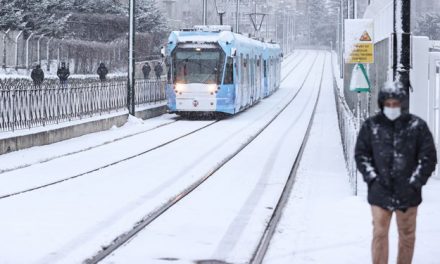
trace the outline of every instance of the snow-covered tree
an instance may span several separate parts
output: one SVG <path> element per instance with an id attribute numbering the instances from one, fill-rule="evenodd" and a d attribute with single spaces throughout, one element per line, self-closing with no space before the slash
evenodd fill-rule
<path id="1" fill-rule="evenodd" d="M 89 39 L 95 35 L 98 37 L 94 40 L 107 41 L 113 36 L 113 39 L 119 37 L 128 30 L 128 5 L 117 0 L 0 0 L 0 29 L 7 29 L 7 28 L 31 31 L 57 37 L 75 37 Z M 136 13 L 137 30 L 141 32 L 156 32 L 166 30 L 166 20 L 156 4 L 154 0 L 137 0 Z"/>
<path id="2" fill-rule="evenodd" d="M 336 33 L 338 22 L 338 14 L 337 9 L 339 1 L 331 0 L 327 1 L 323 0 L 309 0 L 309 6 L 310 26 L 311 42 L 315 45 L 328 45 L 330 41 L 335 41 L 336 37 Z"/>
<path id="3" fill-rule="evenodd" d="M 144 32 L 161 32 L 167 29 L 166 23 L 167 24 L 166 20 L 164 16 L 157 6 L 155 0 L 138 0 L 136 3 L 137 6 L 136 11 L 136 15 L 137 31 Z"/>
<path id="4" fill-rule="evenodd" d="M 435 40 L 440 40 L 440 14 L 436 13 L 424 13 L 426 14 L 420 16 L 417 21 L 416 29 L 415 30 L 415 34 L 424 36 L 428 36 L 430 39 Z"/>

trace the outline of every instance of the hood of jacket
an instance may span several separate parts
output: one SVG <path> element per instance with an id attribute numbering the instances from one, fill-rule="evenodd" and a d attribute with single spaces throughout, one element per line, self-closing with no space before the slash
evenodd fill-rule
<path id="1" fill-rule="evenodd" d="M 378 98 L 378 102 L 379 108 L 380 108 L 382 112 L 384 107 L 384 102 L 388 99 L 396 99 L 400 101 L 402 103 L 406 96 L 406 92 L 403 87 L 402 83 L 398 82 L 387 82 L 381 89 L 379 92 Z"/>

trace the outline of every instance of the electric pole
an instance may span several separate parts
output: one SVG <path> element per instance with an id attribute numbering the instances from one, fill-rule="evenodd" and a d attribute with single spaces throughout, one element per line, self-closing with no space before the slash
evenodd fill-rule
<path id="1" fill-rule="evenodd" d="M 129 5 L 129 48 L 128 75 L 127 98 L 127 105 L 130 115 L 135 115 L 135 58 L 134 54 L 135 38 L 135 0 L 130 0 Z"/>
<path id="2" fill-rule="evenodd" d="M 239 0 L 236 0 L 236 23 L 235 32 L 238 33 L 239 33 L 239 20 L 240 14 L 239 16 L 240 8 L 240 4 Z"/>
<path id="3" fill-rule="evenodd" d="M 411 21 L 410 22 L 411 14 L 411 0 L 394 0 L 394 23 L 393 60 L 393 80 L 402 84 L 408 97 L 403 104 L 403 110 L 409 110 L 409 91 L 411 86 L 410 83 L 410 69 L 411 47 L 411 27 L 410 29 Z"/>
<path id="4" fill-rule="evenodd" d="M 203 0 L 203 25 L 207 25 L 207 0 Z"/>

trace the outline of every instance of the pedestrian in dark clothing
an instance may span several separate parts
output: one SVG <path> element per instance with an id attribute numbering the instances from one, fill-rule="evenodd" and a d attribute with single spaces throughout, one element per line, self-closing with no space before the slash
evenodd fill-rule
<path id="1" fill-rule="evenodd" d="M 67 84 L 67 80 L 70 75 L 70 72 L 68 68 L 66 68 L 65 62 L 62 62 L 61 65 L 61 69 L 60 67 L 57 71 L 57 75 L 60 80 L 61 85 L 63 86 Z"/>
<path id="2" fill-rule="evenodd" d="M 161 75 L 162 75 L 163 69 L 161 65 L 159 64 L 161 63 L 157 63 L 154 69 L 155 73 L 157 79 L 160 79 Z"/>
<path id="3" fill-rule="evenodd" d="M 368 184 L 368 201 L 372 209 L 373 225 L 372 258 L 374 264 L 388 263 L 388 235 L 392 213 L 396 214 L 399 237 L 398 259 L 397 264 L 411 264 L 414 250 L 417 209 L 422 201 L 422 186 L 426 184 L 435 168 L 437 162 L 436 151 L 432 135 L 427 125 L 420 117 L 407 113 L 402 113 L 401 104 L 407 95 L 401 84 L 396 84 L 388 84 L 379 93 L 378 101 L 381 112 L 374 116 L 367 119 L 363 124 L 359 133 L 355 149 L 355 157 L 358 170 L 362 173 L 364 181 Z"/>
<path id="4" fill-rule="evenodd" d="M 97 70 L 97 74 L 99 75 L 100 81 L 105 81 L 106 79 L 106 75 L 108 74 L 108 70 L 105 65 L 105 64 L 101 62 Z"/>
<path id="5" fill-rule="evenodd" d="M 149 75 L 151 70 L 151 68 L 149 64 L 150 63 L 145 63 L 142 68 L 143 76 L 144 74 L 144 79 L 149 79 Z"/>
<path id="6" fill-rule="evenodd" d="M 34 69 L 31 72 L 31 77 L 35 85 L 37 86 L 41 85 L 44 79 L 44 74 L 43 70 L 42 70 L 40 65 L 36 65 Z"/>

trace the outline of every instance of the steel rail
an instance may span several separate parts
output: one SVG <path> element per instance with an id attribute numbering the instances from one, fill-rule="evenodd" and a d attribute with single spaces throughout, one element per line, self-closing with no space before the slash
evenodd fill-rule
<path id="1" fill-rule="evenodd" d="M 183 119 L 179 118 L 179 119 L 163 124 L 157 126 L 152 128 L 141 131 L 118 138 L 104 142 L 100 144 L 92 146 L 82 149 L 51 157 L 41 160 L 37 162 L 25 164 L 12 168 L 0 169 L 0 174 L 1 174 L 14 171 L 21 169 L 23 169 L 31 166 L 48 162 L 57 159 L 69 156 L 90 150 L 122 140 L 128 138 L 142 134 L 174 123 Z M 307 53 L 304 53 L 304 54 L 300 60 L 300 62 L 305 58 Z M 286 75 L 282 81 L 289 75 L 293 71 L 289 71 Z M 294 61 L 293 59 L 287 63 L 288 65 L 292 63 Z M 0 199 L 2 198 L 0 195 Z"/>
<path id="2" fill-rule="evenodd" d="M 99 170 L 107 168 L 132 159 L 141 156 L 159 148 L 166 146 L 174 142 L 193 134 L 210 126 L 218 122 L 219 120 L 215 121 L 207 125 L 183 135 L 175 138 L 171 140 L 142 152 L 128 157 L 105 165 L 99 167 L 82 173 L 59 180 L 48 183 L 16 192 L 14 192 L 3 195 L 0 196 L 0 200 L 23 194 L 48 187 L 68 181 L 90 174 Z M 97 147 L 108 144 L 130 137 L 131 136 L 127 136 L 117 140 L 106 143 L 87 149 L 74 152 L 63 156 L 67 156 L 90 150 Z M 306 56 L 303 56 L 297 64 L 286 74 L 285 78 L 293 72 L 298 66 Z M 62 156 L 39 162 L 40 163 L 47 162 L 56 158 L 61 158 Z M 143 133 L 148 132 L 148 130 L 146 131 L 131 135 L 134 136 Z M 32 165 L 27 166 L 25 165 L 16 169 L 21 169 Z M 13 170 L 4 170 L 0 172 L 0 174 L 9 171 Z M 176 122 L 171 122 L 160 126 L 168 125 Z M 149 130 L 151 131 L 161 126 L 155 128 Z"/>
<path id="3" fill-rule="evenodd" d="M 180 136 L 161 144 L 125 158 L 93 169 L 82 173 L 49 183 L 35 187 L 20 191 L 0 196 L 0 200 L 3 199 L 33 191 L 41 189 L 61 183 L 75 179 L 92 173 L 121 163 L 135 158 L 141 156 L 158 149 L 166 146 L 181 139 L 193 134 L 210 126 L 220 121 L 221 120 L 216 120 L 202 127 Z"/>
<path id="4" fill-rule="evenodd" d="M 102 250 L 98 251 L 95 255 L 83 261 L 86 264 L 94 264 L 98 263 L 114 252 L 155 220 L 201 185 L 202 184 L 237 155 L 260 135 L 269 125 L 273 123 L 276 119 L 295 99 L 304 86 L 316 62 L 319 55 L 317 55 L 314 60 L 300 87 L 293 96 L 270 120 L 251 137 L 238 148 L 238 149 L 231 153 L 216 164 L 217 165 L 192 184 L 176 195 L 172 197 L 166 202 L 140 220 L 132 229 L 118 236 L 108 245 L 102 246 Z M 293 70 L 288 73 L 291 74 Z M 298 63 L 295 68 L 300 64 Z"/>
<path id="5" fill-rule="evenodd" d="M 135 136 L 145 133 L 150 132 L 156 129 L 173 124 L 181 120 L 180 117 L 179 119 L 156 126 L 155 127 L 140 131 L 110 140 L 102 143 L 78 150 L 58 155 L 47 158 L 33 163 L 23 164 L 13 168 L 1 169 L 0 170 L 0 174 L 1 174 L 26 168 L 35 165 L 39 164 L 46 163 L 53 160 L 69 156 L 87 151 L 100 147 L 126 139 Z"/>
<path id="6" fill-rule="evenodd" d="M 284 187 L 281 195 L 274 210 L 270 220 L 268 223 L 259 243 L 249 263 L 254 264 L 261 264 L 263 261 L 269 247 L 272 238 L 275 232 L 282 215 L 283 210 L 287 204 L 295 182 L 296 178 L 297 171 L 309 137 L 321 92 L 322 89 L 323 79 L 327 57 L 327 55 L 324 59 L 323 70 L 322 68 L 321 77 L 318 94 L 308 126 L 303 140 L 300 147 L 298 154 L 295 159 L 289 176 Z"/>

